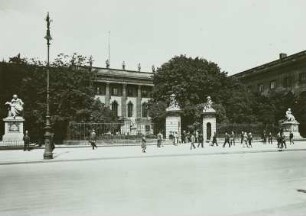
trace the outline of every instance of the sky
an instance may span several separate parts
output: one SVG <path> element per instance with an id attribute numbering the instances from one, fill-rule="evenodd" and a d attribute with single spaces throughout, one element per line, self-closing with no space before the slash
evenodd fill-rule
<path id="1" fill-rule="evenodd" d="M 47 51 L 45 37 L 46 31 L 46 25 L 45 18 L 48 11 L 52 19 L 51 28 L 52 39 L 50 50 L 52 60 L 60 53 L 70 54 L 76 53 L 86 56 L 92 55 L 94 60 L 94 66 L 105 67 L 105 62 L 108 57 L 108 41 L 110 37 L 110 60 L 111 68 L 121 68 L 122 61 L 126 61 L 126 69 L 136 70 L 139 62 L 143 71 L 151 71 L 152 64 L 158 67 L 175 56 L 183 54 L 189 57 L 201 57 L 218 64 L 222 71 L 234 74 L 277 59 L 282 52 L 290 55 L 306 49 L 306 30 L 305 26 L 306 16 L 305 10 L 306 6 L 306 0 L 64 0 L 0 0 L 0 58 L 5 60 L 20 53 L 21 57 L 34 58 L 45 60 Z"/>

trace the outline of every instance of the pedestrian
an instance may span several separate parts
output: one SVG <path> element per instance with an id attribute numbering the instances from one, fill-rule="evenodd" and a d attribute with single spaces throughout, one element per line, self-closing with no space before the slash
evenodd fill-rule
<path id="1" fill-rule="evenodd" d="M 96 133 L 94 129 L 92 129 L 92 132 L 90 134 L 89 141 L 91 145 L 93 150 L 95 149 L 93 148 L 97 148 L 96 143 Z"/>
<path id="2" fill-rule="evenodd" d="M 190 137 L 191 144 L 190 149 L 191 151 L 193 148 L 196 149 L 194 142 L 195 144 L 195 137 L 193 133 L 192 133 Z"/>
<path id="3" fill-rule="evenodd" d="M 281 131 L 280 136 L 281 143 L 280 144 L 280 148 L 283 149 L 283 148 L 287 149 L 286 143 L 286 139 L 285 135 L 283 131 Z"/>
<path id="4" fill-rule="evenodd" d="M 177 146 L 179 142 L 179 137 L 177 132 L 175 132 L 174 137 L 174 141 L 175 139 L 174 144 L 175 145 Z"/>
<path id="5" fill-rule="evenodd" d="M 187 143 L 185 142 L 186 140 L 185 141 L 186 136 L 186 132 L 187 131 L 183 130 L 181 138 L 182 139 L 182 143 Z"/>
<path id="6" fill-rule="evenodd" d="M 22 150 L 27 151 L 25 150 L 30 151 L 30 137 L 27 129 L 25 132 L 24 138 L 23 136 L 24 144 L 24 149 Z"/>
<path id="7" fill-rule="evenodd" d="M 273 144 L 273 137 L 271 131 L 268 136 L 268 142 L 269 144 Z"/>
<path id="8" fill-rule="evenodd" d="M 190 133 L 189 130 L 186 134 L 185 139 L 185 143 L 189 143 L 190 141 Z"/>
<path id="9" fill-rule="evenodd" d="M 230 137 L 230 142 L 231 146 L 234 145 L 235 147 L 235 135 L 234 131 L 232 131 Z"/>
<path id="10" fill-rule="evenodd" d="M 160 148 L 162 143 L 162 135 L 160 131 L 157 135 L 157 147 Z"/>
<path id="11" fill-rule="evenodd" d="M 203 149 L 204 147 L 203 137 L 202 133 L 199 133 L 199 139 L 198 137 L 199 142 L 198 147 L 201 146 Z"/>
<path id="12" fill-rule="evenodd" d="M 267 140 L 267 138 L 266 131 L 264 129 L 262 137 L 263 139 L 263 143 L 266 144 Z"/>
<path id="13" fill-rule="evenodd" d="M 141 146 L 143 154 L 144 153 L 146 153 L 146 140 L 145 135 L 142 135 L 142 142 Z"/>
<path id="14" fill-rule="evenodd" d="M 196 129 L 195 134 L 195 143 L 199 143 L 199 133 Z"/>
<path id="15" fill-rule="evenodd" d="M 277 148 L 280 148 L 281 146 L 282 140 L 281 136 L 281 132 L 278 132 L 277 135 Z"/>
<path id="16" fill-rule="evenodd" d="M 213 138 L 211 146 L 214 146 L 216 144 L 217 147 L 218 145 L 217 140 L 217 136 L 215 131 L 213 137 Z"/>
<path id="17" fill-rule="evenodd" d="M 244 131 L 242 131 L 240 137 L 241 135 L 241 144 L 245 143 L 244 142 Z"/>
<path id="18" fill-rule="evenodd" d="M 230 141 L 230 137 L 228 133 L 226 131 L 225 136 L 225 140 L 223 145 L 223 149 L 225 146 L 227 142 L 230 148 L 231 146 Z"/>
<path id="19" fill-rule="evenodd" d="M 290 131 L 289 138 L 290 142 L 290 146 L 292 144 L 294 144 L 293 137 L 293 133 L 294 132 Z"/>
<path id="20" fill-rule="evenodd" d="M 243 137 L 243 147 L 249 147 L 248 144 L 248 136 L 247 132 L 244 132 Z"/>
<path id="21" fill-rule="evenodd" d="M 252 147 L 252 138 L 253 140 L 252 134 L 253 133 L 249 132 L 247 138 L 248 142 L 248 146 L 251 147 Z"/>

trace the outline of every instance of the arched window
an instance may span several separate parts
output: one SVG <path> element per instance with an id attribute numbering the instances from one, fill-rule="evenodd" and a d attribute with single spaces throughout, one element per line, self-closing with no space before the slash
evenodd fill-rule
<path id="1" fill-rule="evenodd" d="M 133 103 L 130 101 L 128 104 L 128 117 L 133 117 Z"/>
<path id="2" fill-rule="evenodd" d="M 111 107 L 112 107 L 112 111 L 115 116 L 118 116 L 118 105 L 117 101 L 113 101 Z"/>
<path id="3" fill-rule="evenodd" d="M 146 102 L 142 104 L 142 116 L 143 118 L 147 118 L 148 116 L 148 105 Z"/>

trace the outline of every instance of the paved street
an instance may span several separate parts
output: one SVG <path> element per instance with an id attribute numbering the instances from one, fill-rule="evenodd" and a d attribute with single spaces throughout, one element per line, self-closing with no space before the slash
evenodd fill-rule
<path id="1" fill-rule="evenodd" d="M 89 148 L 59 148 L 55 150 L 55 160 L 45 162 L 41 159 L 44 150 L 35 150 L 30 152 L 16 151 L 0 151 L 0 158 L 0 215 L 130 215 L 298 215 L 306 215 L 306 194 L 297 190 L 306 190 L 306 152 L 304 148 L 305 143 L 299 142 L 294 147 L 290 146 L 292 150 L 279 152 L 270 146 L 257 145 L 251 150 L 245 150 L 238 146 L 232 149 L 227 149 L 207 147 L 203 149 L 189 150 L 189 146 L 166 146 L 160 150 L 153 146 L 149 146 L 147 154 L 142 154 L 139 147 L 122 147 L 100 148 L 94 151 Z"/>

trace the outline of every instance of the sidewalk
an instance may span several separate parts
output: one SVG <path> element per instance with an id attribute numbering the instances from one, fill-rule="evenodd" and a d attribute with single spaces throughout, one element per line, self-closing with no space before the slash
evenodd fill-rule
<path id="1" fill-rule="evenodd" d="M 30 151 L 16 150 L 10 150 L 0 151 L 0 165 L 2 165 L 36 163 L 45 163 L 69 161 L 103 160 L 118 159 L 148 158 L 152 157 L 195 156 L 207 156 L 211 155 L 234 154 L 260 153 L 269 152 L 278 152 L 275 142 L 273 145 L 269 144 L 264 144 L 261 142 L 255 142 L 252 148 L 242 148 L 242 145 L 239 143 L 230 148 L 228 146 L 223 149 L 221 144 L 217 147 L 211 147 L 206 144 L 204 148 L 199 148 L 190 150 L 190 144 L 182 144 L 177 146 L 167 145 L 161 148 L 157 148 L 156 145 L 147 145 L 147 153 L 142 153 L 140 146 L 123 146 L 103 147 L 98 145 L 98 149 L 92 150 L 90 146 L 79 146 L 74 148 L 71 146 L 63 146 L 59 147 L 54 150 L 54 160 L 44 160 L 43 157 L 44 149 L 34 149 Z M 306 151 L 306 141 L 296 141 L 294 145 L 287 145 L 287 149 L 282 152 L 299 151 Z"/>

